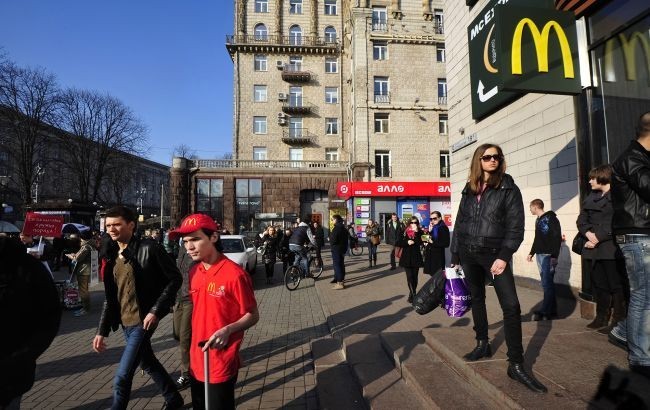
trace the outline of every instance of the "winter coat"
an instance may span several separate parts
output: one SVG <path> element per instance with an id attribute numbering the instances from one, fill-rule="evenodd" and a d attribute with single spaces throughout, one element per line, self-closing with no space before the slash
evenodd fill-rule
<path id="1" fill-rule="evenodd" d="M 341 222 L 339 223 L 335 223 L 333 228 L 330 234 L 330 245 L 333 251 L 335 249 L 342 254 L 346 254 L 348 247 L 349 234 L 344 224 Z"/>
<path id="2" fill-rule="evenodd" d="M 398 219 L 396 222 L 396 227 L 393 227 L 393 222 L 391 218 L 386 224 L 385 231 L 385 240 L 386 244 L 396 245 L 398 241 L 401 237 L 405 229 L 404 224 Z"/>
<path id="3" fill-rule="evenodd" d="M 396 245 L 402 247 L 402 255 L 399 261 L 399 266 L 410 268 L 423 267 L 423 260 L 420 248 L 422 244 L 421 236 L 424 233 L 420 230 L 415 233 L 414 238 L 408 238 L 406 230 Z M 407 244 L 409 239 L 415 242 L 411 245 Z"/>
<path id="4" fill-rule="evenodd" d="M 428 231 L 432 242 L 430 243 L 423 241 L 424 247 L 424 273 L 432 275 L 441 269 L 445 269 L 445 250 L 450 244 L 450 233 L 448 228 L 444 222 L 440 221 L 437 225 L 437 238 L 434 238 L 433 230 Z"/>
<path id="5" fill-rule="evenodd" d="M 480 202 L 467 183 L 463 191 L 457 214 L 451 245 L 452 263 L 458 264 L 459 249 L 463 246 L 470 246 L 497 249 L 497 258 L 508 262 L 523 240 L 525 222 L 523 202 L 521 192 L 510 175 L 505 174 L 500 185 L 496 188 L 488 187 L 483 191 Z"/>
<path id="6" fill-rule="evenodd" d="M 319 249 L 324 247 L 325 243 L 325 236 L 323 227 L 319 225 L 318 227 L 314 229 L 314 235 L 316 243 L 316 245 Z"/>
<path id="7" fill-rule="evenodd" d="M 547 211 L 536 219 L 535 226 L 535 235 L 533 244 L 528 255 L 543 254 L 550 254 L 552 258 L 558 258 L 562 239 L 561 229 L 559 221 L 553 211 Z"/>
<path id="8" fill-rule="evenodd" d="M 613 223 L 613 232 L 617 234 L 641 234 L 650 235 L 650 153 L 637 141 L 633 141 L 630 145 L 612 164 L 612 171 L 611 192 L 614 210 Z"/>
<path id="9" fill-rule="evenodd" d="M 257 240 L 257 246 L 264 246 L 264 251 L 262 254 L 262 260 L 264 264 L 275 264 L 280 239 L 278 235 L 272 236 L 266 233 L 262 237 Z"/>
<path id="10" fill-rule="evenodd" d="M 379 225 L 375 223 L 374 225 L 370 226 L 366 226 L 365 231 L 367 239 L 368 237 L 368 242 L 371 243 L 372 237 L 379 238 L 380 241 L 380 237 L 381 233 L 380 230 Z"/>
<path id="11" fill-rule="evenodd" d="M 580 233 L 584 235 L 589 231 L 593 232 L 596 236 L 599 242 L 594 249 L 583 248 L 582 258 L 592 260 L 611 260 L 616 259 L 619 251 L 613 240 L 612 229 L 613 210 L 610 192 L 603 194 L 599 191 L 594 191 L 587 197 L 583 203 L 582 208 L 577 220 L 577 226 Z"/>

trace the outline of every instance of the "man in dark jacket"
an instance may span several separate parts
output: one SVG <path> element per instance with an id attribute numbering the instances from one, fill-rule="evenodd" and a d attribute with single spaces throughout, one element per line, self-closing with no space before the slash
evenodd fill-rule
<path id="1" fill-rule="evenodd" d="M 25 248 L 16 240 L 6 237 L 0 237 L 0 259 L 2 263 L 0 270 L 0 328 L 4 330 L 0 340 L 0 408 L 18 408 L 20 397 L 32 387 L 35 376 L 36 360 L 48 347 L 57 334 L 60 322 L 61 310 L 57 290 L 49 273 L 40 261 L 25 252 Z"/>
<path id="2" fill-rule="evenodd" d="M 388 221 L 385 228 L 385 240 L 387 244 L 392 245 L 390 256 L 390 260 L 391 270 L 396 269 L 395 247 L 402 236 L 405 228 L 402 222 L 398 218 L 396 213 L 391 214 L 391 220 Z"/>
<path id="3" fill-rule="evenodd" d="M 612 225 L 613 233 L 626 261 L 630 286 L 630 299 L 626 321 L 620 326 L 627 326 L 628 359 L 632 370 L 650 377 L 650 316 L 648 312 L 650 308 L 650 259 L 647 255 L 647 250 L 650 245 L 650 111 L 640 117 L 637 127 L 637 138 L 612 164 L 613 172 L 611 184 L 612 202 L 614 213 Z M 618 327 L 613 329 L 613 334 Z"/>
<path id="4" fill-rule="evenodd" d="M 542 320 L 554 318 L 557 314 L 557 308 L 554 284 L 554 276 L 562 240 L 560 223 L 554 212 L 550 211 L 544 212 L 544 202 L 540 199 L 534 199 L 530 204 L 529 208 L 531 213 L 537 217 L 535 225 L 535 235 L 533 244 L 527 258 L 528 262 L 532 262 L 533 256 L 536 256 L 536 260 L 540 273 L 542 286 L 544 293 L 543 301 L 541 309 L 535 312 L 534 320 Z"/>
<path id="5" fill-rule="evenodd" d="M 348 248 L 348 239 L 349 235 L 341 216 L 337 214 L 332 216 L 333 228 L 330 234 L 330 241 L 333 265 L 335 277 L 335 284 L 333 289 L 338 290 L 344 289 L 345 269 L 344 258 Z"/>
<path id="6" fill-rule="evenodd" d="M 106 212 L 106 229 L 112 240 L 104 275 L 106 298 L 100 320 L 98 332 L 93 341 L 93 348 L 98 354 L 106 350 L 104 338 L 108 336 L 111 329 L 115 331 L 121 324 L 126 340 L 126 346 L 122 355 L 114 380 L 112 409 L 125 409 L 129 401 L 133 376 L 138 365 L 151 376 L 162 392 L 165 399 L 165 408 L 172 409 L 181 408 L 184 402 L 169 374 L 155 356 L 151 346 L 151 337 L 159 322 L 170 310 L 174 303 L 176 294 L 182 283 L 182 277 L 173 260 L 159 243 L 147 239 L 141 240 L 134 235 L 136 227 L 136 214 L 131 210 L 122 206 L 116 206 Z"/>

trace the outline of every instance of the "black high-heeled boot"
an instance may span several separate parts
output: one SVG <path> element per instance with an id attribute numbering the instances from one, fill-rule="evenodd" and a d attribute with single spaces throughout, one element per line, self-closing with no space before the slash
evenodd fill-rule
<path id="1" fill-rule="evenodd" d="M 484 357 L 491 357 L 492 355 L 491 347 L 488 340 L 478 340 L 475 348 L 469 353 L 463 356 L 466 360 L 471 361 L 475 361 L 480 359 Z"/>
<path id="2" fill-rule="evenodd" d="M 521 363 L 510 363 L 507 372 L 508 376 L 512 379 L 521 383 L 531 390 L 537 393 L 545 393 L 548 391 L 546 387 L 537 380 L 536 380 L 534 376 L 528 374 Z"/>

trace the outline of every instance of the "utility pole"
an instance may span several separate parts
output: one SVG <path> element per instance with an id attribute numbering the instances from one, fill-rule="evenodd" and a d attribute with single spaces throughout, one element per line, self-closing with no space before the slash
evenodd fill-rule
<path id="1" fill-rule="evenodd" d="M 34 182 L 35 190 L 34 203 L 38 203 L 38 198 L 39 184 L 41 176 L 46 172 L 39 162 L 36 167 L 35 174 L 35 178 Z"/>
<path id="2" fill-rule="evenodd" d="M 136 195 L 138 195 L 140 204 L 139 209 L 141 215 L 144 215 L 143 205 L 143 201 L 144 197 L 146 194 L 146 187 L 145 187 L 141 185 L 140 189 L 137 192 L 136 190 Z"/>
<path id="3" fill-rule="evenodd" d="M 161 184 L 161 190 L 160 209 L 160 227 L 161 231 L 163 229 L 163 225 L 164 203 L 164 184 Z"/>

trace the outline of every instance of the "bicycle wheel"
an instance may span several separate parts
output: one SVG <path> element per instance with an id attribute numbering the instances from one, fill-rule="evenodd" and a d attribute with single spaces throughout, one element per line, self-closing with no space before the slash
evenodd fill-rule
<path id="1" fill-rule="evenodd" d="M 309 261 L 309 267 L 310 275 L 315 279 L 319 277 L 322 273 L 323 269 L 322 265 L 318 265 L 318 260 L 317 262 L 316 258 L 311 258 Z"/>
<path id="2" fill-rule="evenodd" d="M 362 255 L 363 253 L 364 247 L 358 244 L 355 247 L 351 248 L 351 251 L 352 255 L 357 256 Z"/>
<path id="3" fill-rule="evenodd" d="M 291 291 L 297 289 L 299 285 L 301 280 L 301 276 L 300 269 L 295 266 L 290 266 L 286 271 L 284 276 L 284 280 L 286 288 Z"/>

